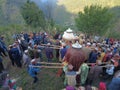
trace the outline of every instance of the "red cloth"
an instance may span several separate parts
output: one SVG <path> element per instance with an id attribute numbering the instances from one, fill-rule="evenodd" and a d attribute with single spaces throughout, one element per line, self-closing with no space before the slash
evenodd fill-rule
<path id="1" fill-rule="evenodd" d="M 69 63 L 67 64 L 71 64 L 73 67 L 74 72 L 75 71 L 79 71 L 78 70 L 80 66 L 85 60 L 85 54 L 83 50 L 82 49 L 78 49 L 70 48 L 67 50 L 66 56 L 65 54 L 65 59 L 63 59 Z"/>
<path id="2" fill-rule="evenodd" d="M 104 82 L 100 82 L 99 86 L 99 90 L 108 90 L 106 88 L 106 84 Z"/>

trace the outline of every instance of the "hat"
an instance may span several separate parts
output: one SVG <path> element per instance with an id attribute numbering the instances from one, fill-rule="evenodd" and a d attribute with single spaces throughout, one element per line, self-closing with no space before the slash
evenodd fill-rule
<path id="1" fill-rule="evenodd" d="M 28 50 L 25 50 L 24 53 L 28 53 Z"/>
<path id="2" fill-rule="evenodd" d="M 107 48 L 107 51 L 111 51 L 111 49 L 109 48 Z"/>
<path id="3" fill-rule="evenodd" d="M 10 45 L 7 47 L 12 48 L 13 45 Z"/>
<path id="4" fill-rule="evenodd" d="M 96 46 L 95 50 L 98 51 L 98 48 Z"/>
<path id="5" fill-rule="evenodd" d="M 62 43 L 62 46 L 66 46 L 66 43 Z"/>
<path id="6" fill-rule="evenodd" d="M 77 40 L 75 44 L 72 44 L 72 47 L 75 48 L 79 49 L 82 48 L 82 44 L 81 46 Z"/>
<path id="7" fill-rule="evenodd" d="M 50 43 L 47 43 L 47 45 L 50 45 Z"/>
<path id="8" fill-rule="evenodd" d="M 35 58 L 34 60 L 33 58 L 31 61 L 32 64 L 35 64 L 36 62 Z"/>
<path id="9" fill-rule="evenodd" d="M 91 45 L 90 41 L 89 43 L 88 41 L 87 45 Z"/>

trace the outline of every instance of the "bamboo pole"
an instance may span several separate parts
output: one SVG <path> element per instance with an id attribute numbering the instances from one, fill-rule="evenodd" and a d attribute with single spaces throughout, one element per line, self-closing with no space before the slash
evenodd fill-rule
<path id="1" fill-rule="evenodd" d="M 110 62 L 103 62 L 100 64 L 108 64 Z M 87 63 L 86 64 L 90 65 L 93 64 L 97 64 L 95 63 Z"/>
<path id="2" fill-rule="evenodd" d="M 61 48 L 61 46 L 57 45 L 49 45 L 45 44 L 41 44 L 39 45 L 46 46 L 57 47 Z"/>
<path id="3" fill-rule="evenodd" d="M 33 66 L 31 67 L 43 68 L 64 68 L 61 66 Z"/>
<path id="4" fill-rule="evenodd" d="M 54 47 L 48 46 L 48 48 L 59 49 L 61 49 L 61 47 Z M 42 45 L 40 46 L 45 47 L 47 46 L 42 46 Z"/>
<path id="5" fill-rule="evenodd" d="M 62 63 L 54 63 L 42 62 L 38 62 L 36 63 L 44 64 L 55 65 L 62 65 Z"/>
<path id="6" fill-rule="evenodd" d="M 56 65 L 62 65 L 62 63 L 54 63 L 42 62 L 36 62 L 42 64 L 43 64 Z M 104 64 L 108 64 L 110 62 L 105 62 L 101 63 L 101 65 Z M 86 63 L 88 65 L 95 64 L 97 63 Z"/>
<path id="7" fill-rule="evenodd" d="M 59 68 L 63 68 L 63 66 L 47 66 L 41 65 L 43 66 L 33 66 L 31 67 L 43 68 L 51 68 L 49 69 L 53 68 L 57 68 L 55 69 Z M 109 67 L 109 65 L 104 65 L 106 66 L 98 66 L 101 67 Z M 91 66 L 88 67 L 91 68 Z"/>

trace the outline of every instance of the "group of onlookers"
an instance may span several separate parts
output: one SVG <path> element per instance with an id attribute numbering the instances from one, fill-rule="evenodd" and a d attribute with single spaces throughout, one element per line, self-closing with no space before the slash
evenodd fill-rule
<path id="1" fill-rule="evenodd" d="M 52 38 L 57 39 L 53 43 L 50 39 L 50 35 L 45 32 L 43 33 L 25 33 L 21 32 L 23 33 L 13 35 L 15 42 L 7 47 L 4 42 L 4 37 L 1 36 L 0 39 L 0 71 L 1 73 L 4 69 L 4 67 L 2 63 L 2 59 L 1 57 L 7 56 L 7 51 L 12 64 L 12 66 L 16 66 L 20 68 L 22 68 L 22 66 L 24 66 L 28 68 L 28 72 L 30 76 L 34 78 L 33 84 L 34 82 L 35 84 L 38 80 L 37 76 L 36 76 L 40 69 L 39 69 L 33 66 L 39 66 L 41 65 L 37 63 L 46 60 L 43 60 L 43 53 L 45 52 L 46 57 L 48 62 L 52 62 L 52 60 L 54 57 L 54 50 L 50 47 L 54 44 L 55 45 L 61 46 L 61 44 L 62 44 L 62 48 L 56 49 L 56 58 L 59 59 L 59 55 L 61 59 L 63 59 L 67 51 L 67 50 L 70 46 L 64 43 L 62 43 L 59 41 L 62 39 L 60 34 L 57 34 Z M 105 80 L 111 79 L 116 71 L 120 70 L 120 42 L 119 40 L 109 39 L 105 39 L 100 41 L 90 40 L 89 38 L 83 37 L 83 41 L 81 42 L 80 42 L 82 46 L 87 48 L 91 50 L 87 59 L 87 63 L 91 63 L 89 65 L 85 63 L 82 64 L 78 72 L 75 72 L 71 69 L 74 67 L 70 66 L 72 65 L 68 66 L 68 71 L 66 74 L 66 79 L 64 83 L 64 84 L 69 86 L 70 85 L 74 86 L 77 84 L 75 78 L 76 75 L 78 74 L 82 75 L 80 77 L 80 85 L 92 85 L 93 82 L 94 84 L 99 77 L 100 76 Z M 111 83 L 113 83 L 114 84 L 110 84 L 110 87 L 115 84 L 115 82 L 119 81 L 119 78 L 113 78 Z M 71 75 L 73 79 L 69 79 L 71 78 Z"/>
<path id="2" fill-rule="evenodd" d="M 81 87 L 77 88 L 79 90 L 118 90 L 120 89 L 120 77 L 113 77 L 116 72 L 120 70 L 120 41 L 118 40 L 109 39 L 105 39 L 101 41 L 97 41 L 91 40 L 87 38 L 84 38 L 83 42 L 81 44 L 82 46 L 91 50 L 88 57 L 86 62 L 82 64 L 77 72 L 73 70 L 73 66 L 70 64 L 68 64 L 67 68 L 67 72 L 65 72 L 65 80 L 64 84 L 71 87 L 71 89 L 67 89 L 67 87 L 66 86 L 66 90 L 75 90 L 75 86 L 78 84 L 81 86 L 87 87 L 87 86 L 91 87 L 91 89 L 89 87 L 89 89 Z M 101 87 L 94 89 L 92 89 L 92 87 L 91 85 L 97 85 L 97 87 L 99 82 L 101 86 Z M 76 77 L 78 75 L 80 75 L 80 78 L 77 82 Z M 79 83 L 78 82 L 79 80 Z"/>

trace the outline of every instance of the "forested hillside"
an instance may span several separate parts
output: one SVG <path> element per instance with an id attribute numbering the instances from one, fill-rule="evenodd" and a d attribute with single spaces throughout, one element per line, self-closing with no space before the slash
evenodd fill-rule
<path id="1" fill-rule="evenodd" d="M 55 14 L 56 18 L 58 17 L 58 19 L 65 18 L 68 18 L 68 23 L 70 19 L 71 21 L 71 18 L 75 18 L 73 17 L 80 11 L 84 11 L 83 10 L 85 6 L 95 5 L 99 4 L 97 5 L 102 5 L 103 7 L 106 6 L 110 7 L 113 12 L 114 12 L 115 16 L 120 17 L 120 8 L 119 10 L 120 6 L 119 8 L 120 4 L 120 0 L 59 0 L 58 3 L 59 6 L 64 6 L 65 9 L 63 9 L 67 11 L 66 12 L 65 14 L 64 12 L 59 10 L 60 9 L 55 10 L 57 11 L 56 14 L 57 12 L 60 13 L 61 11 L 61 16 L 62 14 L 61 18 L 59 18 L 59 16 Z M 66 13 L 70 12 L 69 13 L 69 14 Z M 76 14 L 74 15 L 72 14 Z M 69 17 L 70 15 L 71 17 Z"/>
<path id="2" fill-rule="evenodd" d="M 23 3 L 27 0 L 0 0 L 0 26 L 6 25 L 17 24 L 24 24 L 24 21 L 21 15 L 20 10 L 21 5 L 23 5 Z"/>

